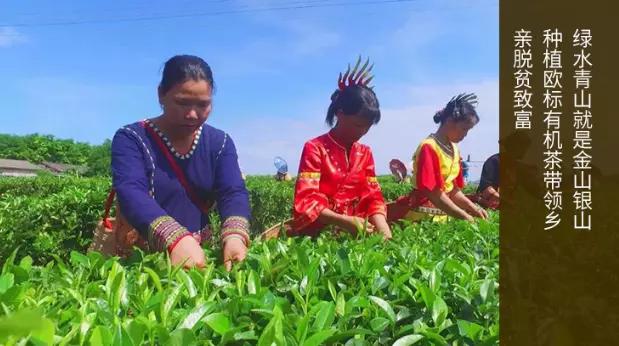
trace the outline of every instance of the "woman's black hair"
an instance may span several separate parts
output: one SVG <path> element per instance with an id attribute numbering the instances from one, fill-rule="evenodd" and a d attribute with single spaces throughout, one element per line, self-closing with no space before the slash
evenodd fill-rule
<path id="1" fill-rule="evenodd" d="M 360 85 L 346 86 L 343 90 L 338 89 L 331 95 L 331 103 L 328 110 L 325 122 L 333 128 L 336 113 L 341 110 L 344 114 L 351 115 L 358 115 L 370 120 L 372 124 L 376 124 L 380 121 L 381 115 L 379 107 L 379 102 L 376 95 L 372 89 L 366 86 Z"/>
<path id="2" fill-rule="evenodd" d="M 433 118 L 434 122 L 438 124 L 443 124 L 448 119 L 452 119 L 458 122 L 466 120 L 469 117 L 473 117 L 476 124 L 479 120 L 479 117 L 475 109 L 477 102 L 477 96 L 472 93 L 470 94 L 461 94 L 454 97 L 450 100 L 444 108 L 436 113 Z"/>
<path id="3" fill-rule="evenodd" d="M 176 55 L 168 60 L 165 64 L 163 69 L 161 81 L 159 85 L 159 90 L 162 95 L 166 93 L 177 84 L 190 80 L 199 81 L 204 80 L 210 85 L 211 89 L 214 89 L 214 83 L 212 71 L 209 65 L 204 60 L 199 57 L 191 55 Z"/>

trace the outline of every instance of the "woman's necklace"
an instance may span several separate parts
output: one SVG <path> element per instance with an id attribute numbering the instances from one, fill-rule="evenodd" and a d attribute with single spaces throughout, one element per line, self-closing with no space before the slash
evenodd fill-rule
<path id="1" fill-rule="evenodd" d="M 451 143 L 448 145 L 442 142 L 436 134 L 430 134 L 430 138 L 431 136 L 437 143 L 442 150 L 449 155 L 453 157 L 454 153 L 453 147 L 451 144 Z"/>
<path id="2" fill-rule="evenodd" d="M 203 126 L 202 124 L 194 133 L 192 144 L 190 150 L 186 153 L 183 154 L 178 152 L 173 146 L 171 142 L 165 134 L 150 120 L 146 120 L 146 124 L 152 128 L 153 128 L 156 133 L 160 136 L 172 154 L 176 157 L 180 159 L 186 159 L 190 158 L 193 154 L 198 145 Z"/>

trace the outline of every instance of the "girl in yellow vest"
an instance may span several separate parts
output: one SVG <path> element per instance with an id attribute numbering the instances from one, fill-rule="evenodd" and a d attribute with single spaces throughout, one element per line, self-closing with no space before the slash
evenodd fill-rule
<path id="1" fill-rule="evenodd" d="M 394 202 L 388 205 L 388 220 L 395 221 L 403 218 L 415 221 L 430 219 L 434 221 L 445 221 L 448 216 L 471 221 L 476 217 L 486 219 L 487 215 L 486 211 L 467 198 L 461 190 L 464 185 L 460 153 L 457 145 L 480 120 L 475 109 L 477 98 L 474 94 L 460 94 L 449 101 L 445 107 L 434 115 L 434 122 L 440 125 L 437 131 L 423 140 L 415 152 L 413 158 L 413 174 L 412 181 L 413 189 L 408 195 L 400 197 Z"/>

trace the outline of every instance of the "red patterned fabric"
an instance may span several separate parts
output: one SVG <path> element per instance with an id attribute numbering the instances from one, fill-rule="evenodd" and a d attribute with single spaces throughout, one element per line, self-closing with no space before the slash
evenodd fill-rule
<path id="1" fill-rule="evenodd" d="M 294 197 L 293 226 L 290 235 L 317 235 L 324 225 L 316 221 L 323 209 L 328 208 L 337 213 L 365 218 L 377 214 L 386 215 L 386 209 L 381 190 L 375 175 L 375 166 L 371 150 L 368 146 L 358 143 L 353 144 L 349 153 L 327 133 L 305 143 L 300 162 Z"/>

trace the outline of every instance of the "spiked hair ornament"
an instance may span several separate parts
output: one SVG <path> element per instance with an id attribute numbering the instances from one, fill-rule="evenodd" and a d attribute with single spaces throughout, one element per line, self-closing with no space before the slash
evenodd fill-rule
<path id="1" fill-rule="evenodd" d="M 374 88 L 369 86 L 369 84 L 375 76 L 369 74 L 374 66 L 373 62 L 368 69 L 369 61 L 368 57 L 365 62 L 361 68 L 359 68 L 361 63 L 361 56 L 359 56 L 357 61 L 352 71 L 350 69 L 350 64 L 348 64 L 348 67 L 344 75 L 340 72 L 338 80 L 338 90 L 343 91 L 346 87 L 358 85 L 367 87 L 371 89 Z"/>
<path id="2" fill-rule="evenodd" d="M 467 103 L 476 108 L 478 102 L 477 97 L 474 93 L 463 93 L 454 97 L 450 100 L 445 108 L 447 109 L 450 108 L 454 109 L 454 114 L 456 117 L 460 117 L 459 110 L 462 104 L 466 102 Z"/>
<path id="3" fill-rule="evenodd" d="M 462 117 L 463 105 L 468 105 L 469 109 L 473 107 L 473 112 L 478 103 L 477 96 L 473 93 L 462 93 L 458 95 L 453 97 L 452 97 L 445 107 L 437 112 L 434 119 L 436 123 L 441 122 L 445 119 L 450 118 L 458 119 Z"/>
<path id="4" fill-rule="evenodd" d="M 363 63 L 360 55 L 351 71 L 350 63 L 344 74 L 340 73 L 338 79 L 338 87 L 330 96 L 331 102 L 327 111 L 326 122 L 329 126 L 334 126 L 338 111 L 347 114 L 356 114 L 364 116 L 374 124 L 378 123 L 381 116 L 377 97 L 369 84 L 373 78 L 371 71 L 374 65 L 370 63 L 369 58 Z"/>

